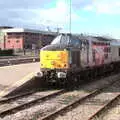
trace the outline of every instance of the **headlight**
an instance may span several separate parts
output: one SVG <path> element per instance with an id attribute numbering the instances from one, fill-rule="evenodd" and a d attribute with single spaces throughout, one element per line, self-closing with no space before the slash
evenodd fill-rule
<path id="1" fill-rule="evenodd" d="M 66 73 L 64 72 L 58 72 L 57 75 L 58 78 L 66 78 Z"/>
<path id="2" fill-rule="evenodd" d="M 55 61 L 51 61 L 51 65 L 55 65 Z"/>

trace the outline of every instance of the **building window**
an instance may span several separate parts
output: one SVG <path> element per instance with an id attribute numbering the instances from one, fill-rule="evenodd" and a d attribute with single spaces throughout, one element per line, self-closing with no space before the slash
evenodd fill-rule
<path id="1" fill-rule="evenodd" d="M 9 43 L 10 43 L 10 40 L 6 41 Z"/>
<path id="2" fill-rule="evenodd" d="M 93 62 L 95 62 L 95 53 L 96 55 L 94 48 L 92 52 L 93 56 Z"/>
<path id="3" fill-rule="evenodd" d="M 19 43 L 19 40 L 16 40 L 16 43 Z"/>
<path id="4" fill-rule="evenodd" d="M 110 54 L 111 51 L 111 48 L 109 46 L 108 50 Z"/>
<path id="5" fill-rule="evenodd" d="M 10 39 L 12 38 L 12 35 L 8 35 L 7 38 Z"/>
<path id="6" fill-rule="evenodd" d="M 20 37 L 21 36 L 17 35 L 16 38 L 19 39 Z"/>
<path id="7" fill-rule="evenodd" d="M 108 59 L 108 54 L 104 54 L 105 59 Z"/>
<path id="8" fill-rule="evenodd" d="M 7 33 L 8 35 L 12 35 L 12 33 Z"/>

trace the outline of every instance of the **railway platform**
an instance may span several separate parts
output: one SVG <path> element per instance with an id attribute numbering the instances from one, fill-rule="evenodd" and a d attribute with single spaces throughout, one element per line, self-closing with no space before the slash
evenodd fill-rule
<path id="1" fill-rule="evenodd" d="M 8 93 L 21 86 L 25 83 L 32 79 L 39 70 L 40 69 L 39 66 L 39 62 L 34 62 L 36 63 L 31 63 L 23 64 L 15 65 L 0 67 L 0 97 L 7 95 Z"/>

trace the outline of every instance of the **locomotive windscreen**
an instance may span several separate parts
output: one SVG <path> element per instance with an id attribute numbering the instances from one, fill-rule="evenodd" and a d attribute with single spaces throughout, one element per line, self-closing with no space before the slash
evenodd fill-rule
<path id="1" fill-rule="evenodd" d="M 61 44 L 65 45 L 76 46 L 74 47 L 80 46 L 81 42 L 81 41 L 78 37 L 69 35 L 65 34 L 67 35 L 60 35 L 55 38 L 51 43 L 52 45 L 55 44 Z"/>
<path id="2" fill-rule="evenodd" d="M 64 35 L 60 35 L 56 37 L 51 43 L 52 44 L 62 44 L 67 45 L 69 42 L 69 38 L 68 37 L 70 36 Z"/>

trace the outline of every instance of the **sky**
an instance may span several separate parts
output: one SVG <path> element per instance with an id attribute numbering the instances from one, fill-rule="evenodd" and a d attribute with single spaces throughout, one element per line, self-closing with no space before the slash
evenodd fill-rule
<path id="1" fill-rule="evenodd" d="M 57 27 L 61 28 L 61 32 L 69 32 L 70 24 L 70 0 L 0 0 L 0 25 L 18 27 L 29 28 L 34 29 L 47 30 L 48 26 L 51 31 L 56 31 Z M 97 35 L 102 35 L 120 39 L 120 0 L 71 0 L 71 29 L 72 33 L 79 33 Z"/>

